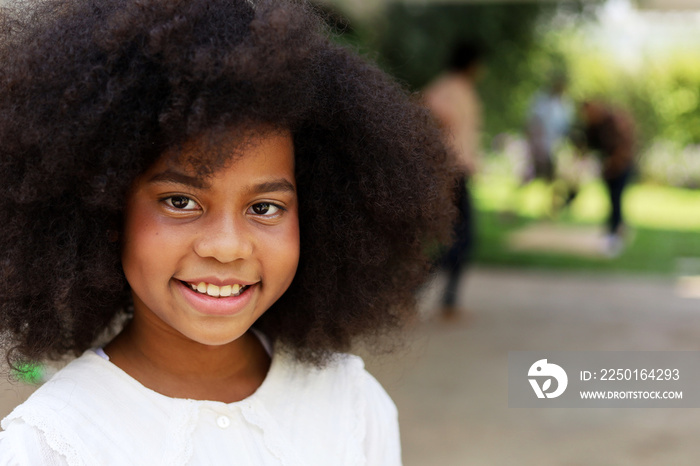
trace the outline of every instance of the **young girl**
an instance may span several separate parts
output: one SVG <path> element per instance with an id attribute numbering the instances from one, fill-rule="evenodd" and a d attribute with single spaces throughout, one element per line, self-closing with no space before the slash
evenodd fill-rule
<path id="1" fill-rule="evenodd" d="M 0 236 L 5 241 L 0 266 L 0 337 L 10 364 L 78 356 L 1 422 L 0 465 L 391 465 L 401 463 L 395 406 L 356 356 L 343 355 L 359 337 L 378 337 L 411 316 L 414 292 L 424 279 L 429 261 L 424 252 L 436 241 L 446 241 L 453 212 L 446 152 L 426 114 L 380 71 L 330 41 L 310 8 L 298 2 L 258 0 L 45 0 L 20 3 L 2 12 L 0 51 Z"/>

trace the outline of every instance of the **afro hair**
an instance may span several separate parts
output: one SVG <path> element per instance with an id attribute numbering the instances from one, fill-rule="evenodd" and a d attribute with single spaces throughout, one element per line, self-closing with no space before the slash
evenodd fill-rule
<path id="1" fill-rule="evenodd" d="M 81 353 L 130 311 L 131 294 L 120 264 L 119 232 L 127 193 L 135 178 L 164 153 L 204 134 L 268 127 L 290 130 L 294 139 L 301 239 L 299 268 L 290 289 L 254 325 L 262 331 L 291 348 L 298 359 L 322 364 L 332 353 L 348 350 L 358 337 L 376 337 L 401 324 L 414 310 L 415 292 L 430 271 L 429 249 L 448 240 L 455 211 L 451 197 L 454 175 L 439 133 L 425 109 L 379 69 L 333 41 L 311 6 L 299 1 L 263 0 L 41 0 L 16 3 L 1 10 L 0 36 L 0 233 L 5 245 L 0 265 L 0 340 L 11 364 Z M 227 161 L 214 151 L 197 161 L 201 171 L 211 173 Z"/>

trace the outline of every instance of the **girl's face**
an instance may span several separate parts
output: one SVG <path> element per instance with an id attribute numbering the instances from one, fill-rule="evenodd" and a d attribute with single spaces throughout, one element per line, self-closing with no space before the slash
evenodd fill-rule
<path id="1" fill-rule="evenodd" d="M 273 133 L 254 139 L 233 162 L 206 178 L 198 178 L 195 171 L 171 162 L 164 156 L 136 180 L 128 198 L 123 235 L 122 265 L 132 291 L 135 313 L 178 332 L 187 338 L 205 345 L 222 345 L 237 339 L 287 290 L 295 274 L 299 257 L 299 228 L 292 139 L 290 133 Z"/>

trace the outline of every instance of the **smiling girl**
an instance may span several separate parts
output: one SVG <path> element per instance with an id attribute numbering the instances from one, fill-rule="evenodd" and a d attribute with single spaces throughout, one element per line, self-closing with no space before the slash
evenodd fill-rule
<path id="1" fill-rule="evenodd" d="M 428 273 L 427 247 L 448 239 L 453 209 L 450 197 L 451 173 L 439 134 L 424 111 L 378 69 L 331 42 L 312 10 L 301 2 L 230 0 L 43 0 L 6 7 L 0 27 L 0 235 L 6 244 L 0 264 L 0 340 L 11 364 L 78 356 L 1 422 L 0 465 L 226 465 L 400 465 L 397 410 L 357 357 L 346 354 L 359 339 L 375 342 L 412 316 L 415 291 Z"/>

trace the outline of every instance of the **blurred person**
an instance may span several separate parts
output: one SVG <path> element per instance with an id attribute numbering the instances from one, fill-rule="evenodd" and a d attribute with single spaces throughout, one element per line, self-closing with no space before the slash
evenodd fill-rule
<path id="1" fill-rule="evenodd" d="M 624 218 L 622 208 L 622 199 L 623 193 L 634 171 L 636 146 L 634 121 L 628 113 L 620 109 L 599 101 L 592 100 L 583 102 L 581 106 L 582 129 L 580 139 L 576 145 L 581 149 L 588 149 L 596 152 L 601 160 L 601 175 L 606 185 L 610 201 L 611 208 L 607 223 L 606 252 L 611 256 L 618 256 L 624 246 Z"/>
<path id="2" fill-rule="evenodd" d="M 480 157 L 479 145 L 482 122 L 482 114 L 481 101 L 476 89 L 476 84 L 483 73 L 484 48 L 480 45 L 475 43 L 459 43 L 453 48 L 446 72 L 439 76 L 424 89 L 424 100 L 443 132 L 445 140 L 454 157 L 454 163 L 459 174 L 455 184 L 455 196 L 459 211 L 459 216 L 454 230 L 455 242 L 440 260 L 439 265 L 448 274 L 448 281 L 442 299 L 442 317 L 449 320 L 458 317 L 460 312 L 456 306 L 459 280 L 472 255 L 475 237 L 473 204 L 469 186 L 470 180 L 476 173 Z"/>
<path id="3" fill-rule="evenodd" d="M 546 88 L 537 92 L 533 98 L 529 107 L 526 124 L 526 136 L 530 161 L 522 181 L 523 186 L 535 179 L 542 179 L 552 185 L 556 180 L 556 174 L 555 153 L 559 145 L 563 142 L 570 131 L 573 120 L 574 106 L 565 93 L 568 82 L 566 75 L 562 72 L 557 72 L 552 75 Z M 554 193 L 552 197 L 552 213 L 571 202 L 577 194 L 576 182 L 564 179 L 554 187 Z"/>

